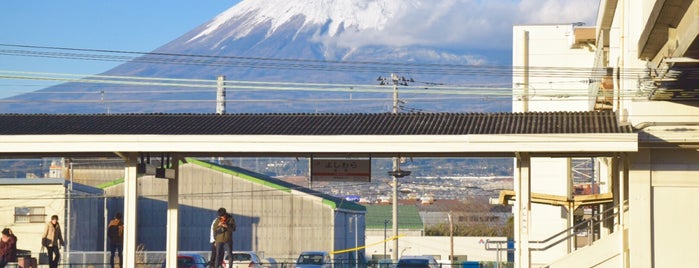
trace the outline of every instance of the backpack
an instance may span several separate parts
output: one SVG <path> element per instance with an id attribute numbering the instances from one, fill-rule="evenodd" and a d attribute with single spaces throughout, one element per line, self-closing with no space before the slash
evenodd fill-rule
<path id="1" fill-rule="evenodd" d="M 109 238 L 110 239 L 114 241 L 119 241 L 123 236 L 123 225 L 110 225 L 108 229 L 107 234 Z"/>

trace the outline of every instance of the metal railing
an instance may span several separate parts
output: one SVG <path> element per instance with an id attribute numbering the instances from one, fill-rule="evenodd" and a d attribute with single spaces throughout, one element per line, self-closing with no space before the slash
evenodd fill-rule
<path id="1" fill-rule="evenodd" d="M 485 244 L 485 249 L 488 251 L 496 251 L 496 266 L 494 267 L 500 267 L 500 265 L 504 263 L 502 260 L 501 256 L 503 251 L 510 252 L 514 252 L 516 248 L 512 247 L 508 247 L 509 243 L 513 243 L 515 241 L 511 240 L 487 240 Z"/>
<path id="2" fill-rule="evenodd" d="M 541 245 L 540 247 L 530 247 L 529 249 L 533 251 L 544 251 L 553 247 L 563 242 L 570 241 L 571 238 L 580 237 L 579 235 L 585 233 L 587 240 L 586 246 L 592 245 L 594 241 L 599 239 L 599 237 L 595 235 L 597 230 L 602 230 L 602 223 L 617 217 L 622 217 L 624 212 L 628 210 L 628 201 L 625 202 L 609 208 L 599 213 L 593 215 L 589 218 L 551 236 L 543 240 L 535 241 L 529 241 L 530 244 Z M 515 248 L 508 248 L 507 245 L 508 241 L 496 240 L 488 240 L 485 244 L 485 249 L 489 251 L 497 251 L 498 261 L 502 251 L 515 251 Z M 577 243 L 572 243 L 574 251 L 578 249 Z M 613 226 L 616 227 L 620 221 L 618 220 L 614 222 Z"/>
<path id="3" fill-rule="evenodd" d="M 599 237 L 595 235 L 597 231 L 602 229 L 602 223 L 604 222 L 623 215 L 622 210 L 624 211 L 628 210 L 627 201 L 609 208 L 599 213 L 593 215 L 589 218 L 574 225 L 560 232 L 553 235 L 546 239 L 538 241 L 528 241 L 531 244 L 547 245 L 540 247 L 530 247 L 530 250 L 535 251 L 544 251 L 563 242 L 567 241 L 574 237 L 579 237 L 580 234 L 584 233 L 587 240 L 586 246 L 592 245 L 594 241 L 599 239 Z M 577 243 L 573 243 L 573 249 L 577 251 Z M 558 237 L 562 237 L 552 243 L 548 243 Z M 614 226 L 618 225 L 618 221 L 615 221 Z"/>
<path id="4" fill-rule="evenodd" d="M 60 262 L 58 266 L 63 268 L 74 267 L 110 267 L 109 261 L 110 253 L 102 251 L 76 251 L 63 254 Z M 137 255 L 135 268 L 162 268 L 166 253 L 162 251 L 138 251 Z M 330 263 L 330 267 L 335 268 L 382 268 L 395 267 L 396 263 L 390 262 L 378 262 L 374 260 L 370 260 L 357 262 L 353 260 L 341 259 L 335 259 Z M 458 268 L 473 267 L 466 264 L 478 263 L 478 267 L 483 268 L 488 268 L 503 267 L 497 262 L 488 261 L 472 262 L 464 262 L 458 261 L 447 263 L 442 261 L 435 266 L 431 266 L 431 268 Z M 291 258 L 270 258 L 262 260 L 260 268 L 293 268 L 296 266 L 295 259 Z M 180 251 L 180 253 L 196 253 L 202 256 L 208 261 L 210 252 L 198 251 Z M 20 267 L 17 262 L 12 262 L 5 267 L 10 268 Z M 38 263 L 40 267 L 48 267 L 45 260 Z M 200 264 L 206 265 L 209 263 L 201 263 Z M 505 267 L 512 267 L 511 263 L 510 265 Z M 116 261 L 118 267 L 118 261 Z"/>

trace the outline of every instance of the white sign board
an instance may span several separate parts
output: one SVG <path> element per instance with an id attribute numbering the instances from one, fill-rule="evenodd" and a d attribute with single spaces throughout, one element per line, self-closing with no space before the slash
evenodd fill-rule
<path id="1" fill-rule="evenodd" d="M 311 164 L 311 181 L 334 181 L 343 182 L 347 181 L 356 182 L 371 182 L 371 163 L 370 159 L 312 159 Z"/>

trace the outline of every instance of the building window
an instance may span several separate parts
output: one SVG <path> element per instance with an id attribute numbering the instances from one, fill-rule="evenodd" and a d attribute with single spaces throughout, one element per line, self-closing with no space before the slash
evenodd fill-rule
<path id="1" fill-rule="evenodd" d="M 15 207 L 15 223 L 35 223 L 44 222 L 46 216 L 44 207 Z"/>

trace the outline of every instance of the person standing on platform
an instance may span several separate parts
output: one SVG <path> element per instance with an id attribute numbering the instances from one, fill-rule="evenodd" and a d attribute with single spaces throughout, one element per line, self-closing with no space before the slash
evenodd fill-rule
<path id="1" fill-rule="evenodd" d="M 214 222 L 212 226 L 212 230 L 214 233 L 214 237 L 216 249 L 216 258 L 215 267 L 219 267 L 223 264 L 224 256 L 228 258 L 232 257 L 232 233 L 235 231 L 236 227 L 235 221 L 232 216 L 227 213 L 225 208 L 219 208 L 217 221 Z M 232 260 L 229 260 L 228 267 L 231 268 L 232 266 Z"/>
<path id="2" fill-rule="evenodd" d="M 46 244 L 44 245 L 47 249 L 49 265 L 49 268 L 57 268 L 60 261 L 60 246 L 65 247 L 65 242 L 62 236 L 60 225 L 58 222 L 58 215 L 51 215 L 51 221 L 48 222 L 46 226 L 43 234 L 42 239 L 46 241 Z"/>
<path id="3" fill-rule="evenodd" d="M 114 218 L 109 222 L 107 231 L 108 235 L 110 254 L 111 252 L 110 262 L 111 268 L 115 267 L 114 263 L 115 254 L 116 252 L 119 260 L 119 266 L 123 268 L 123 257 L 122 253 L 123 249 L 123 232 L 124 228 L 121 213 L 116 213 Z"/>
<path id="4" fill-rule="evenodd" d="M 218 266 L 215 263 L 217 259 L 217 250 L 215 242 L 215 232 L 213 230 L 210 230 L 210 236 L 211 252 L 208 267 L 214 268 Z M 219 221 L 218 215 L 213 221 L 212 223 L 212 227 Z"/>

